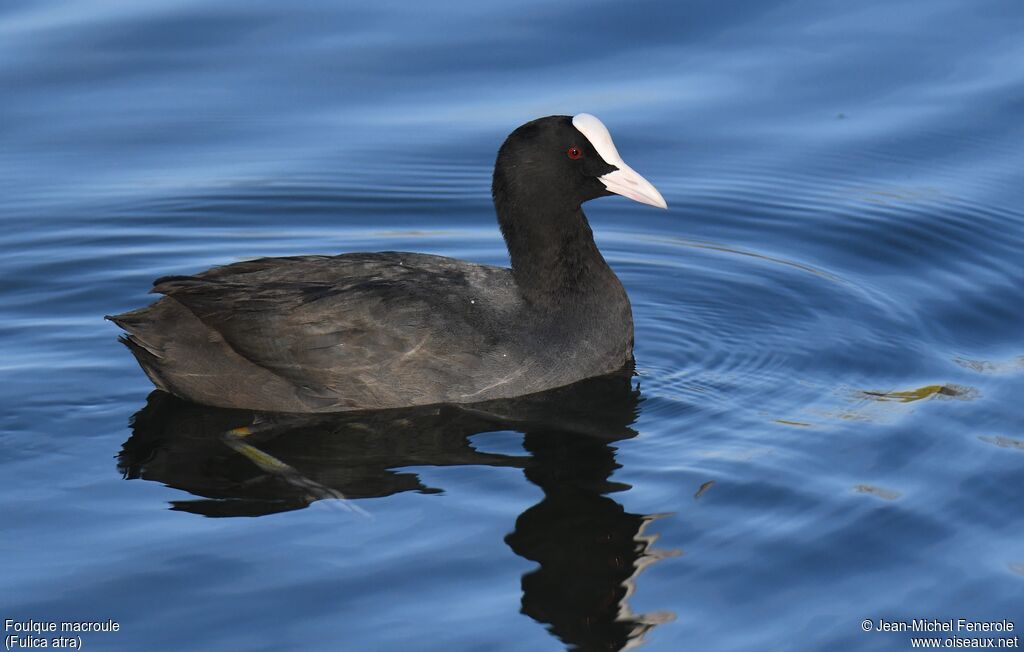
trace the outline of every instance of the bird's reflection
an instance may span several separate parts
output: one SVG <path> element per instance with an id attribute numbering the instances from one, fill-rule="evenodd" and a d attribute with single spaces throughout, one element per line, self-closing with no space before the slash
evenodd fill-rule
<path id="1" fill-rule="evenodd" d="M 646 632 L 657 624 L 672 618 L 667 614 L 632 615 L 626 601 L 633 590 L 635 576 L 647 565 L 673 552 L 653 548 L 656 537 L 644 535 L 645 528 L 657 516 L 627 513 L 621 505 L 605 494 L 630 488 L 607 480 L 617 466 L 612 446 L 579 433 L 539 430 L 525 433 L 524 447 L 532 454 L 525 471 L 527 478 L 544 490 L 545 498 L 517 518 L 515 529 L 504 541 L 519 555 L 538 563 L 541 567 L 522 576 L 522 611 L 539 622 L 548 624 L 550 631 L 574 650 L 623 650 L 641 643 Z"/>
<path id="2" fill-rule="evenodd" d="M 278 415 L 206 407 L 189 403 L 156 390 L 132 420 L 133 433 L 117 458 L 124 477 L 156 481 L 189 492 L 198 498 L 173 502 L 172 509 L 213 517 L 256 516 L 298 509 L 323 499 L 358 510 L 359 498 L 386 496 L 405 491 L 438 492 L 403 467 L 481 465 L 523 468 L 526 477 L 544 491 L 544 499 L 521 514 L 505 542 L 519 555 L 540 565 L 522 578 L 522 611 L 544 625 L 572 650 L 623 650 L 642 643 L 645 632 L 669 616 L 631 614 L 627 602 L 639 570 L 668 553 L 657 550 L 644 530 L 656 516 L 629 513 L 607 494 L 630 488 L 609 480 L 617 466 L 613 442 L 637 435 L 631 426 L 637 415 L 640 398 L 628 374 L 618 374 L 523 398 L 465 406 L 436 406 L 376 412 L 327 415 Z M 523 432 L 524 456 L 476 451 L 469 437 L 491 431 Z"/>

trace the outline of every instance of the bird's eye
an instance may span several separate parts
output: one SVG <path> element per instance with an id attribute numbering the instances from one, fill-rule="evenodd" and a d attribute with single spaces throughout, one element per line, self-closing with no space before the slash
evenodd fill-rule
<path id="1" fill-rule="evenodd" d="M 575 160 L 581 158 L 583 152 L 579 148 L 575 146 L 571 146 L 567 151 L 567 156 L 571 159 Z"/>

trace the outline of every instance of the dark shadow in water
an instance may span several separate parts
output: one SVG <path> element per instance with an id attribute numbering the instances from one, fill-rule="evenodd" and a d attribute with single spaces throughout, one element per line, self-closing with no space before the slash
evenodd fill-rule
<path id="1" fill-rule="evenodd" d="M 627 490 L 629 486 L 608 481 L 610 475 L 617 467 L 613 448 L 603 441 L 576 433 L 554 430 L 539 430 L 526 432 L 523 445 L 532 455 L 525 469 L 526 477 L 544 490 L 545 498 L 519 515 L 514 531 L 504 539 L 516 554 L 539 563 L 539 568 L 522 576 L 522 612 L 549 626 L 549 630 L 572 649 L 618 651 L 641 642 L 647 631 L 673 617 L 667 614 L 631 614 L 626 600 L 634 590 L 636 577 L 644 567 L 673 552 L 653 548 L 656 536 L 645 535 L 645 527 L 658 516 L 629 513 L 607 493 Z"/>
<path id="2" fill-rule="evenodd" d="M 572 650 L 619 650 L 639 644 L 647 630 L 672 616 L 631 614 L 627 602 L 637 573 L 650 563 L 670 553 L 655 549 L 644 528 L 657 516 L 628 513 L 607 494 L 630 488 L 609 480 L 617 466 L 613 442 L 637 435 L 631 426 L 637 415 L 640 397 L 627 374 L 589 380 L 573 386 L 523 398 L 465 406 L 437 406 L 377 412 L 324 415 L 280 415 L 199 406 L 155 390 L 132 420 L 133 434 L 124 445 L 117 463 L 125 478 L 157 481 L 201 498 L 172 502 L 172 509 L 213 517 L 256 516 L 299 509 L 321 499 L 359 511 L 357 498 L 386 496 L 405 491 L 438 492 L 404 467 L 478 465 L 523 468 L 526 477 L 544 491 L 544 499 L 521 514 L 506 542 L 516 553 L 540 565 L 522 578 L 522 612 L 543 624 Z M 478 433 L 509 430 L 524 433 L 525 456 L 487 453 L 475 450 L 469 438 Z"/>

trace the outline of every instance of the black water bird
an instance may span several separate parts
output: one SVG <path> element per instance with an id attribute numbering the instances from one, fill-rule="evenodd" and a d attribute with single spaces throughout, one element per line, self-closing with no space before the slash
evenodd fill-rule
<path id="1" fill-rule="evenodd" d="M 144 309 L 108 317 L 128 333 L 123 339 L 155 386 L 178 396 L 213 406 L 287 412 L 327 412 L 390 408 L 441 403 L 463 404 L 526 395 L 615 371 L 632 362 L 633 328 L 630 304 L 624 288 L 599 251 L 580 204 L 612 193 L 663 208 L 667 205 L 657 189 L 623 162 L 605 126 L 593 115 L 541 117 L 516 129 L 499 149 L 491 188 L 498 219 L 510 256 L 511 268 L 501 268 L 431 255 L 394 252 L 265 258 L 218 267 L 196 275 L 157 278 L 152 291 L 165 296 Z"/>

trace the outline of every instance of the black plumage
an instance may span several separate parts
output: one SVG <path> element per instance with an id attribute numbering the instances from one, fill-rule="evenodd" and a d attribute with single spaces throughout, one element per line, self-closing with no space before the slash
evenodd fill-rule
<path id="1" fill-rule="evenodd" d="M 196 275 L 158 278 L 152 291 L 165 296 L 146 308 L 108 318 L 127 331 L 124 341 L 157 387 L 183 398 L 214 406 L 293 412 L 322 412 L 389 408 L 436 403 L 468 403 L 530 394 L 621 369 L 632 361 L 633 324 L 627 293 L 596 247 L 581 203 L 610 193 L 600 178 L 619 169 L 604 159 L 568 116 L 554 116 L 529 122 L 512 133 L 498 152 L 492 189 L 498 220 L 510 254 L 511 269 L 422 254 L 391 252 L 258 259 L 215 268 Z"/>

